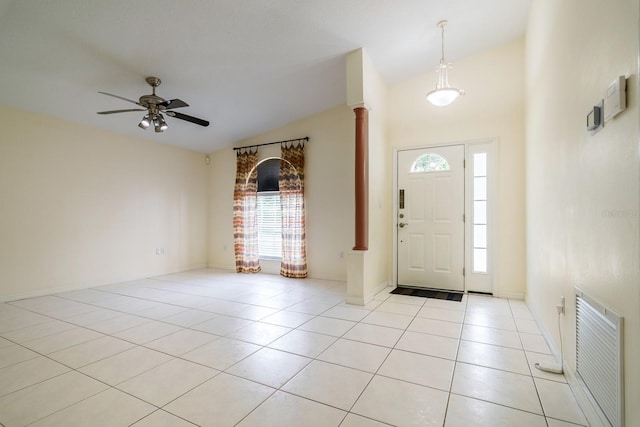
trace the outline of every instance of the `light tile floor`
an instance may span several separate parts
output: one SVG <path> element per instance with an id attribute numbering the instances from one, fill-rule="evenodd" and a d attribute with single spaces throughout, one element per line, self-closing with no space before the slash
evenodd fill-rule
<path id="1" fill-rule="evenodd" d="M 345 304 L 345 283 L 319 280 L 294 280 L 268 275 L 239 275 L 210 269 L 183 273 L 21 300 L 0 304 L 0 426 L 20 426 L 330 426 L 356 427 L 393 425 L 464 426 L 525 426 L 588 425 L 563 376 L 536 371 L 533 364 L 553 357 L 524 302 L 470 295 L 458 302 L 393 295 L 386 289 L 365 307 Z"/>

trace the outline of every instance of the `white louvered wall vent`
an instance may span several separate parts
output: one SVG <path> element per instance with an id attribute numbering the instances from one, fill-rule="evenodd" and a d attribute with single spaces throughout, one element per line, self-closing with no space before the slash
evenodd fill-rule
<path id="1" fill-rule="evenodd" d="M 623 340 L 623 318 L 576 287 L 576 362 L 577 372 L 611 425 L 615 427 L 624 427 Z"/>

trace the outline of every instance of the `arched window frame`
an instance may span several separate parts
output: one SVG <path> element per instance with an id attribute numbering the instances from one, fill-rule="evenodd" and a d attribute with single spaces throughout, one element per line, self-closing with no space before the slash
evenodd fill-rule
<path id="1" fill-rule="evenodd" d="M 279 173 L 275 174 L 276 181 L 274 187 L 264 188 L 260 181 L 261 175 L 261 171 L 267 171 L 269 168 L 262 168 L 270 163 L 290 162 L 278 156 L 274 156 L 261 159 L 254 168 L 258 171 L 257 182 L 257 197 L 256 208 L 257 212 L 258 252 L 260 260 L 280 260 L 282 248 L 282 212 L 279 186 L 278 181 Z M 269 171 L 269 179 L 273 178 L 271 171 Z"/>

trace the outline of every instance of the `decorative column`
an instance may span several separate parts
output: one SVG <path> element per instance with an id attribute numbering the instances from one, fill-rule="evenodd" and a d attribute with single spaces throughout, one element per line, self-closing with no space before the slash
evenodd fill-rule
<path id="1" fill-rule="evenodd" d="M 368 250 L 368 141 L 368 110 L 362 106 L 354 109 L 356 117 L 355 154 L 355 245 L 352 250 L 359 250 L 364 251 Z"/>

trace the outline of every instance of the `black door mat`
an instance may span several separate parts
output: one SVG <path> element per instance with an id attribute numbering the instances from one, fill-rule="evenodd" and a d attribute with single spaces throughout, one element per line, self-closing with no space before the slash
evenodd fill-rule
<path id="1" fill-rule="evenodd" d="M 452 301 L 461 302 L 463 295 L 462 293 L 427 289 L 420 289 L 404 287 L 399 286 L 390 293 L 395 294 L 413 296 L 446 300 Z"/>

